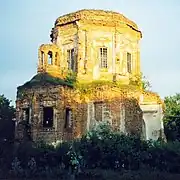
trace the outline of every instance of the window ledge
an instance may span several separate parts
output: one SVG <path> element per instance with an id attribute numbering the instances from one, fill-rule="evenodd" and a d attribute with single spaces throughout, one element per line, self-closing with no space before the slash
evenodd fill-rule
<path id="1" fill-rule="evenodd" d="M 50 128 L 46 127 L 41 128 L 44 129 L 42 130 L 46 132 L 53 131 L 56 129 L 53 127 L 48 127 Z"/>
<path id="2" fill-rule="evenodd" d="M 108 72 L 108 68 L 101 68 L 100 71 L 103 72 Z"/>

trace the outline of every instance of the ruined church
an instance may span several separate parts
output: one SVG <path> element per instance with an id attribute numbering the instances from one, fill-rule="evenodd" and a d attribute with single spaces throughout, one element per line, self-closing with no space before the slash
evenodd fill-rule
<path id="1" fill-rule="evenodd" d="M 46 142 L 63 141 L 79 138 L 88 131 L 102 121 L 107 121 L 111 124 L 114 131 L 119 131 L 126 134 L 135 134 L 140 136 L 144 139 L 151 139 L 156 140 L 163 136 L 163 124 L 162 120 L 163 114 L 163 104 L 158 94 L 143 89 L 141 79 L 140 46 L 140 41 L 142 37 L 142 33 L 136 24 L 121 14 L 116 12 L 99 10 L 81 10 L 76 12 L 64 15 L 57 18 L 50 34 L 51 44 L 41 44 L 38 50 L 38 61 L 37 74 L 34 75 L 31 80 L 22 85 L 17 88 L 16 109 L 16 125 L 15 134 L 16 138 L 21 140 L 27 136 L 34 141 L 43 140 Z"/>

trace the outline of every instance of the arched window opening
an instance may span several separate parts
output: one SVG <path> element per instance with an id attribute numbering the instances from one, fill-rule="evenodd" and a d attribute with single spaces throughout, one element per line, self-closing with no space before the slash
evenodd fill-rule
<path id="1" fill-rule="evenodd" d="M 41 64 L 44 64 L 44 53 L 45 52 L 41 51 Z"/>
<path id="2" fill-rule="evenodd" d="M 53 64 L 52 59 L 52 52 L 50 50 L 48 53 L 48 64 L 52 65 Z"/>

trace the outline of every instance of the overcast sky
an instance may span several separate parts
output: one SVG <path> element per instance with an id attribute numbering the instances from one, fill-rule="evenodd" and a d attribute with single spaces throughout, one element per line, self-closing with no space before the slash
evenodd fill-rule
<path id="1" fill-rule="evenodd" d="M 180 25 L 179 21 L 180 15 L 180 0 L 114 0 L 65 0 L 67 1 L 58 0 L 1 0 L 0 5 L 0 86 L 0 94 L 3 94 L 14 101 L 16 94 L 16 87 L 21 85 L 32 77 L 36 73 L 38 50 L 39 45 L 50 42 L 49 34 L 57 17 L 64 14 L 81 9 L 99 9 L 116 11 L 122 13 L 127 17 L 136 22 L 143 34 L 143 38 L 141 41 L 141 56 L 142 72 L 150 81 L 152 85 L 152 90 L 159 93 L 162 97 L 174 94 L 180 91 L 180 58 L 179 54 L 180 50 Z"/>

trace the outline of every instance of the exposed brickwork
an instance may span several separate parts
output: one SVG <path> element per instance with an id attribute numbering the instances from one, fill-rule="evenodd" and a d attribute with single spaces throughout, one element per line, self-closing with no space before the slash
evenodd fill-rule
<path id="1" fill-rule="evenodd" d="M 82 10 L 77 12 L 62 16 L 57 19 L 51 33 L 52 44 L 42 44 L 39 48 L 37 75 L 30 81 L 18 88 L 16 106 L 16 117 L 17 121 L 16 132 L 16 138 L 21 139 L 30 135 L 33 140 L 37 141 L 42 139 L 48 142 L 59 140 L 68 140 L 81 137 L 88 130 L 99 121 L 106 120 L 110 122 L 115 130 L 119 130 L 126 133 L 142 135 L 144 122 L 143 117 L 143 113 L 140 107 L 141 104 L 153 104 L 157 105 L 162 104 L 160 97 L 157 94 L 143 91 L 140 87 L 130 86 L 130 79 L 140 75 L 140 53 L 139 42 L 142 37 L 142 35 L 136 24 L 121 14 L 109 11 L 95 10 Z M 127 53 L 131 55 L 130 64 L 127 63 Z M 72 75 L 75 75 L 76 84 L 72 84 Z M 45 115 L 48 108 L 51 115 Z M 53 118 L 52 128 L 50 126 Z M 97 81 L 104 82 L 98 84 Z M 104 63 L 105 67 L 100 66 Z M 28 119 L 23 119 L 28 116 Z M 159 125 L 161 120 L 158 120 Z M 158 131 L 159 127 L 155 130 Z"/>
<path id="2" fill-rule="evenodd" d="M 87 124 L 88 114 L 88 103 L 93 101 L 94 111 L 95 112 L 91 112 L 91 116 L 90 121 L 93 121 L 93 117 L 97 122 L 106 119 L 110 120 L 115 130 L 120 130 L 120 125 L 122 120 L 120 116 L 122 109 L 121 103 L 125 109 L 125 128 L 127 133 L 134 134 L 141 134 L 142 126 L 142 112 L 139 106 L 137 99 L 133 98 L 125 98 L 123 94 L 119 90 L 119 95 L 115 97 L 107 99 L 109 98 L 103 94 L 108 91 L 111 95 L 113 93 L 113 89 L 106 87 L 106 90 L 99 89 L 95 92 L 92 91 L 89 95 L 89 97 L 83 93 L 76 93 L 77 90 L 71 88 L 59 86 L 55 88 L 51 87 L 42 88 L 26 89 L 25 92 L 22 96 L 20 92 L 17 98 L 17 118 L 19 122 L 23 122 L 23 118 L 22 114 L 23 108 L 28 107 L 31 109 L 31 119 L 30 123 L 31 129 L 31 135 L 33 140 L 37 141 L 42 139 L 46 141 L 66 140 L 81 137 L 87 130 L 88 122 Z M 43 107 L 47 107 L 45 106 L 50 106 L 54 108 L 54 112 L 53 127 L 49 128 L 43 128 Z M 67 107 L 72 109 L 72 128 L 65 128 L 65 110 Z M 23 125 L 18 125 L 16 136 L 17 134 L 18 138 L 22 138 L 23 131 Z M 99 98 L 96 94 L 100 94 Z M 80 96 L 82 98 L 77 98 Z M 83 97 L 87 97 L 86 99 Z"/>

